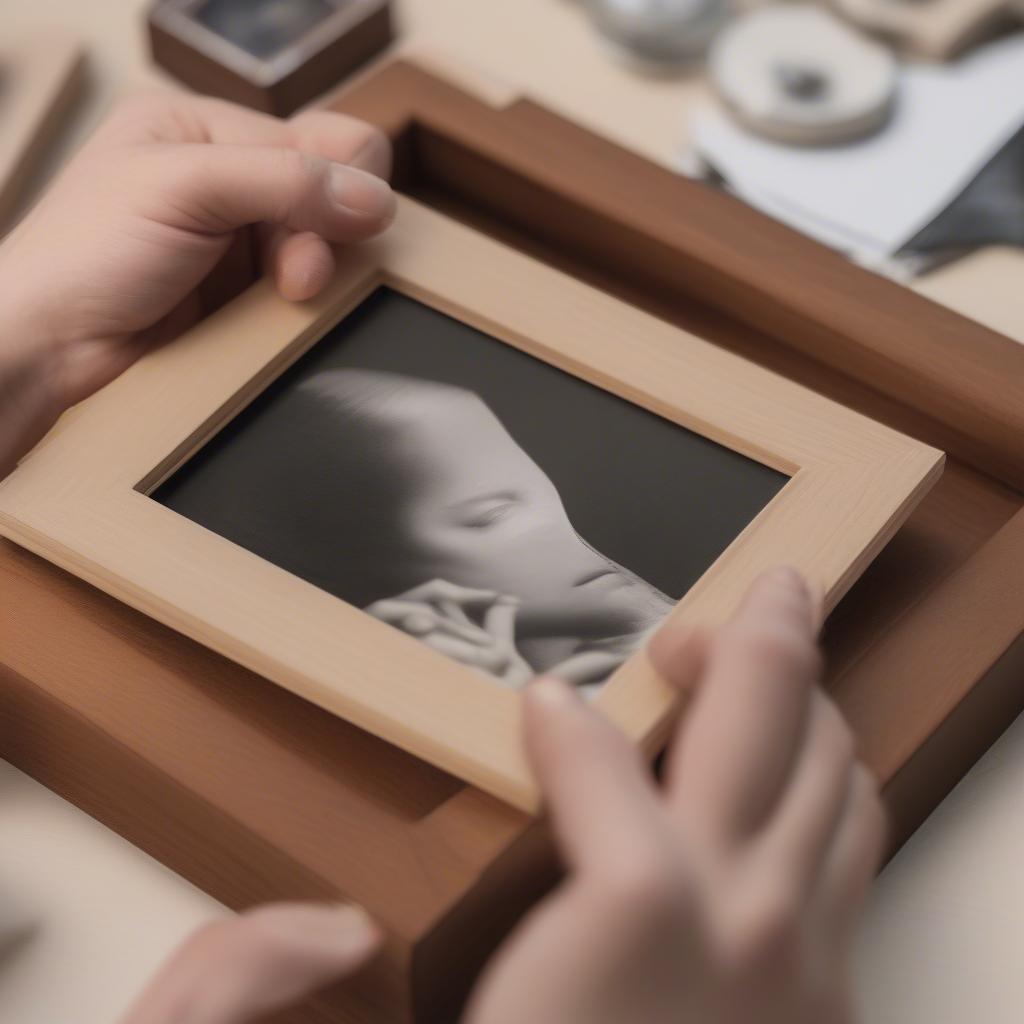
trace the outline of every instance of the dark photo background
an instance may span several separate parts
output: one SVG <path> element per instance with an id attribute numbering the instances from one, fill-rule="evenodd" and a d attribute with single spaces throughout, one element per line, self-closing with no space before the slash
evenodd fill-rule
<path id="1" fill-rule="evenodd" d="M 468 388 L 482 397 L 516 440 L 556 484 L 575 528 L 590 544 L 675 599 L 681 597 L 784 485 L 789 478 L 527 355 L 429 307 L 382 287 L 326 336 L 154 494 L 156 500 L 202 524 L 220 468 L 229 460 L 260 460 L 265 455 L 247 448 L 246 426 L 273 417 L 281 392 L 329 368 L 356 368 L 387 371 Z"/>

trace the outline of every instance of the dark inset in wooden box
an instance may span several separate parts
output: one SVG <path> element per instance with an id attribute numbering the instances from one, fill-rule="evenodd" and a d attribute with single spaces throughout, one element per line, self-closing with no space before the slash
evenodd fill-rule
<path id="1" fill-rule="evenodd" d="M 277 116 L 287 116 L 337 84 L 391 44 L 394 35 L 391 0 L 160 0 L 153 0 L 148 17 L 148 29 L 153 60 L 199 93 L 220 97 Z"/>

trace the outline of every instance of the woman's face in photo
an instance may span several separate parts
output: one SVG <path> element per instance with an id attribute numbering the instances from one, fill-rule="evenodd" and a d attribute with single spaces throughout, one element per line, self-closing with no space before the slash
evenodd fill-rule
<path id="1" fill-rule="evenodd" d="M 594 550 L 574 531 L 554 484 L 516 442 L 481 398 L 466 390 L 403 379 L 404 385 L 374 404 L 373 415 L 382 428 L 378 457 L 392 462 L 391 469 L 404 477 L 405 499 L 399 512 L 398 529 L 414 583 L 439 578 L 468 587 L 494 590 L 522 599 L 525 627 L 531 607 L 544 609 L 551 615 L 594 614 L 611 634 L 636 632 L 660 621 L 673 603 L 661 592 Z"/>

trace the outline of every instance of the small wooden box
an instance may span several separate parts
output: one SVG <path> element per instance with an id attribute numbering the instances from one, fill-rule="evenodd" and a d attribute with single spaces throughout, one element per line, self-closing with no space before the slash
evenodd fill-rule
<path id="1" fill-rule="evenodd" d="M 197 91 L 226 99 L 278 116 L 287 116 L 338 83 L 386 47 L 394 39 L 390 0 L 156 0 L 149 11 L 148 24 L 153 60 Z"/>
<path id="2" fill-rule="evenodd" d="M 395 141 L 399 184 L 413 196 L 799 382 L 948 452 L 947 473 L 833 614 L 827 626 L 828 684 L 859 735 L 862 755 L 882 780 L 898 845 L 912 832 L 1024 705 L 1024 498 L 1024 347 L 860 269 L 729 197 L 670 174 L 528 101 L 468 91 L 410 62 L 396 62 L 366 78 L 332 105 L 380 125 Z M 237 908 L 275 897 L 350 897 L 367 907 L 390 931 L 387 951 L 364 975 L 288 1018 L 372 1024 L 449 1021 L 494 944 L 557 875 L 544 826 L 207 651 L 12 545 L 0 543 L 0 697 L 7 712 L 4 756 L 218 898 Z"/>

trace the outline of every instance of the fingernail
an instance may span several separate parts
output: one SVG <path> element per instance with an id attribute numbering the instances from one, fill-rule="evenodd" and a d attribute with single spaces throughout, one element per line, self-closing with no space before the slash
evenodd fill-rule
<path id="1" fill-rule="evenodd" d="M 576 690 L 563 680 L 555 676 L 536 676 L 528 685 L 526 689 L 530 699 L 548 706 L 565 708 L 578 705 L 580 701 Z"/>
<path id="2" fill-rule="evenodd" d="M 396 206 L 396 198 L 389 184 L 383 180 L 367 172 L 342 164 L 334 163 L 330 169 L 330 189 L 336 201 L 342 206 L 358 214 L 382 220 L 388 220 L 393 216 Z"/>

